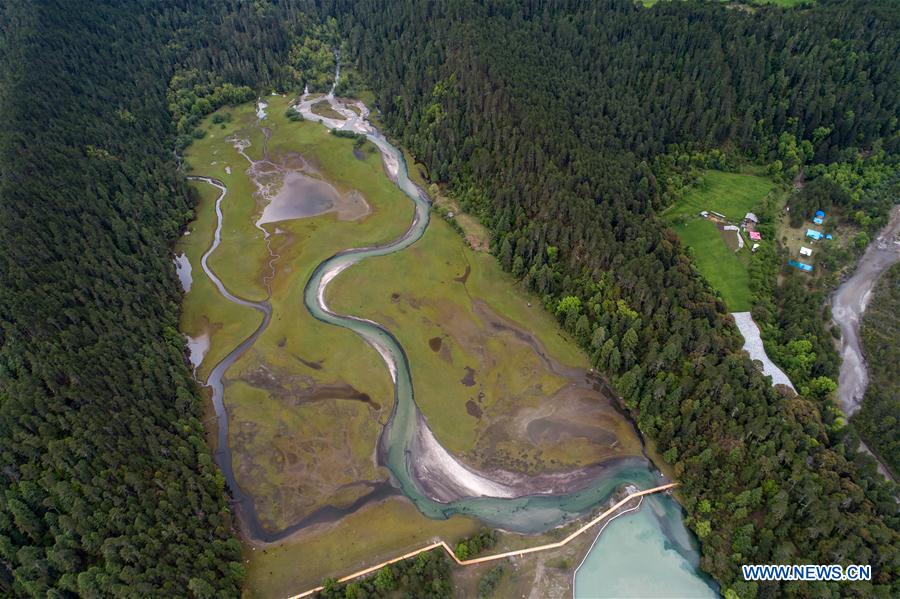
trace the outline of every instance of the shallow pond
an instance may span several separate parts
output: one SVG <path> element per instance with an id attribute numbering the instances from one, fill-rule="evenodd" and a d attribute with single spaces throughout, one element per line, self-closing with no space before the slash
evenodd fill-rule
<path id="1" fill-rule="evenodd" d="M 184 292 L 186 293 L 190 291 L 192 284 L 192 267 L 188 258 L 184 253 L 174 255 L 174 261 L 177 274 Z"/>
<path id="2" fill-rule="evenodd" d="M 326 183 L 306 176 L 296 171 L 289 171 L 285 174 L 281 188 L 264 209 L 258 224 L 264 224 L 319 215 L 333 209 L 338 195 L 335 189 Z"/>
<path id="3" fill-rule="evenodd" d="M 576 571 L 573 592 L 575 599 L 626 598 L 702 598 L 719 596 L 715 586 L 699 569 L 699 547 L 689 531 L 683 525 L 680 506 L 668 494 L 646 496 L 639 511 L 626 513 L 613 520 L 605 527 Z"/>
<path id="4" fill-rule="evenodd" d="M 196 337 L 186 336 L 189 354 L 189 359 L 193 370 L 196 370 L 202 362 L 210 346 L 210 337 L 207 332 L 203 332 Z"/>

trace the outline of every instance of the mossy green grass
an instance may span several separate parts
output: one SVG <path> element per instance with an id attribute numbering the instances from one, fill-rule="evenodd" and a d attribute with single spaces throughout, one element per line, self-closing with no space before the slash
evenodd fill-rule
<path id="1" fill-rule="evenodd" d="M 302 302 L 302 289 L 316 265 L 332 254 L 349 247 L 385 242 L 403 233 L 413 215 L 411 203 L 386 179 L 379 154 L 365 151 L 362 161 L 354 156 L 352 140 L 331 136 L 320 123 L 290 121 L 284 114 L 290 105 L 288 97 L 266 97 L 268 118 L 257 124 L 255 104 L 222 110 L 233 115 L 224 126 L 205 120 L 206 136 L 191 145 L 186 156 L 194 174 L 220 178 L 229 188 L 223 205 L 224 223 L 221 245 L 208 262 L 232 293 L 256 301 L 265 299 L 269 257 L 263 233 L 254 224 L 264 206 L 247 171 L 250 163 L 234 149 L 234 137 L 251 141 L 245 152 L 254 159 L 262 159 L 265 142 L 262 127 L 269 129 L 268 154 L 271 159 L 299 152 L 325 180 L 342 193 L 359 189 L 371 210 L 357 221 L 340 221 L 334 213 L 269 224 L 272 251 L 278 255 L 270 300 L 273 313 L 269 328 L 226 374 L 225 402 L 230 418 L 229 432 L 239 484 L 256 497 L 261 522 L 272 530 L 286 526 L 326 504 L 347 504 L 368 489 L 358 481 L 384 480 L 387 475 L 372 460 L 381 426 L 393 403 L 392 381 L 379 355 L 352 332 L 323 324 L 309 315 Z M 191 235 L 184 237 L 178 249 L 187 252 L 193 268 L 194 284 L 186 296 L 182 329 L 187 333 L 211 332 L 211 348 L 198 373 L 200 379 L 259 324 L 260 316 L 254 310 L 237 306 L 220 297 L 200 267 L 200 257 L 211 241 L 215 222 L 212 205 L 219 191 L 206 183 L 195 183 L 202 199 Z"/>
<path id="2" fill-rule="evenodd" d="M 556 321 L 543 308 L 537 298 L 523 291 L 490 255 L 471 250 L 447 223 L 435 217 L 421 240 L 405 251 L 359 263 L 338 276 L 328 289 L 328 303 L 340 312 L 362 316 L 382 323 L 397 336 L 409 357 L 416 400 L 437 439 L 451 452 L 478 468 L 498 467 L 527 473 L 568 469 L 594 463 L 608 457 L 639 454 L 639 445 L 629 424 L 615 412 L 599 392 L 578 387 L 590 367 L 586 355 L 562 333 Z M 595 424 L 590 431 L 579 427 L 579 421 Z"/>
<path id="3" fill-rule="evenodd" d="M 667 209 L 662 215 L 671 222 L 681 217 L 697 217 L 701 211 L 714 211 L 725 215 L 728 220 L 738 222 L 743 219 L 747 212 L 751 212 L 760 205 L 764 197 L 777 187 L 772 180 L 759 174 L 726 172 L 706 169 L 702 174 L 700 181 L 686 193 L 685 197 Z"/>
<path id="4" fill-rule="evenodd" d="M 727 245 L 723 236 L 736 234 L 732 231 L 720 232 L 718 224 L 699 215 L 701 211 L 716 212 L 725 216 L 731 224 L 740 224 L 747 213 L 759 209 L 770 194 L 777 193 L 777 185 L 769 178 L 752 172 L 732 173 L 713 170 L 703 171 L 700 182 L 687 192 L 683 198 L 663 212 L 663 217 L 678 235 L 684 245 L 691 249 L 695 265 L 711 286 L 719 292 L 731 312 L 749 311 L 752 306 L 749 267 L 751 257 L 749 243 L 736 251 Z"/>

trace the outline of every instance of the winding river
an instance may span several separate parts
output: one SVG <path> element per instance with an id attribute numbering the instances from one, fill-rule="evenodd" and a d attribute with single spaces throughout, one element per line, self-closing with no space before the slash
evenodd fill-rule
<path id="1" fill-rule="evenodd" d="M 862 318 L 875 284 L 885 271 L 900 260 L 900 206 L 895 206 L 888 223 L 874 240 L 870 243 L 852 275 L 837 289 L 832 298 L 832 318 L 841 328 L 841 363 L 837 396 L 840 407 L 848 418 L 857 412 L 861 406 L 869 381 L 860 334 Z M 860 449 L 875 458 L 879 470 L 888 480 L 895 480 L 890 472 L 864 442 L 860 441 Z"/>
<path id="2" fill-rule="evenodd" d="M 860 336 L 860 328 L 862 317 L 875 284 L 883 273 L 900 259 L 900 206 L 896 206 L 888 223 L 866 250 L 852 276 L 840 285 L 832 299 L 832 317 L 841 329 L 841 354 L 842 360 L 839 378 L 838 398 L 842 410 L 850 417 L 860 408 L 868 383 L 868 376 Z"/>
<path id="3" fill-rule="evenodd" d="M 228 439 L 228 415 L 224 400 L 223 375 L 266 329 L 273 313 L 268 300 L 254 303 L 231 294 L 208 264 L 208 258 L 221 244 L 222 208 L 228 190 L 221 181 L 205 177 L 191 177 L 214 186 L 220 191 L 215 206 L 217 220 L 213 243 L 201 259 L 202 268 L 226 300 L 261 313 L 263 319 L 258 328 L 213 368 L 208 379 L 219 424 L 216 460 L 225 478 L 246 534 L 253 539 L 271 543 L 311 524 L 335 521 L 367 504 L 402 492 L 426 517 L 447 518 L 456 513 L 473 516 L 493 527 L 523 533 L 539 533 L 580 517 L 607 501 L 616 489 L 627 483 L 644 489 L 665 482 L 649 459 L 629 458 L 613 460 L 593 470 L 594 477 L 576 489 L 560 493 L 554 485 L 536 492 L 530 487 L 528 492 L 508 481 L 495 480 L 460 463 L 436 441 L 415 401 L 408 357 L 395 336 L 383 326 L 370 320 L 333 312 L 326 303 L 326 288 L 341 272 L 367 258 L 386 255 L 403 250 L 420 240 L 428 225 L 431 205 L 428 196 L 410 180 L 403 154 L 367 121 L 368 109 L 359 101 L 354 112 L 334 97 L 333 90 L 325 98 L 344 119 L 322 117 L 312 112 L 312 105 L 323 99 L 305 94 L 295 107 L 307 120 L 320 121 L 324 126 L 361 133 L 381 151 L 386 171 L 398 188 L 415 204 L 414 218 L 405 233 L 388 244 L 344 250 L 318 265 L 304 288 L 304 307 L 319 321 L 352 330 L 378 351 L 389 370 L 394 383 L 394 406 L 387 425 L 383 427 L 377 450 L 378 462 L 391 472 L 391 482 L 372 486 L 371 491 L 347 508 L 326 507 L 280 531 L 270 532 L 260 525 L 252 496 L 242 490 L 235 477 Z M 673 529 L 684 530 L 680 509 L 671 497 L 662 494 L 657 500 L 673 520 L 673 526 L 656 528 L 661 543 Z M 692 565 L 700 561 L 696 546 L 678 542 L 678 547 Z M 426 477 L 432 484 L 422 484 Z"/>

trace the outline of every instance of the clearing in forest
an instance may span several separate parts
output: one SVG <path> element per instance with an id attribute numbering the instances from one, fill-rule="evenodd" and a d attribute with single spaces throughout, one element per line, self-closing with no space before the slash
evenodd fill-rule
<path id="1" fill-rule="evenodd" d="M 663 218 L 668 221 L 681 240 L 692 252 L 694 261 L 699 271 L 721 295 L 731 312 L 749 311 L 751 307 L 750 277 L 748 269 L 750 261 L 752 244 L 745 232 L 724 228 L 740 226 L 746 214 L 759 208 L 768 194 L 775 190 L 775 185 L 770 179 L 757 175 L 706 170 L 699 183 L 686 193 L 684 197 L 663 213 Z M 705 218 L 699 214 L 703 211 L 714 212 L 724 215 L 726 219 Z M 743 235 L 743 248 L 738 241 L 738 235 Z M 774 240 L 762 240 L 770 244 Z"/>

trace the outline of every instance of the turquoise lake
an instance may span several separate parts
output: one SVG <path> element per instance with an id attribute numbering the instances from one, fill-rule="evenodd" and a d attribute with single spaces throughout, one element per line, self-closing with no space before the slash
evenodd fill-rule
<path id="1" fill-rule="evenodd" d="M 719 596 L 715 584 L 699 570 L 699 548 L 695 539 L 685 527 L 681 518 L 681 507 L 668 495 L 646 496 L 639 511 L 624 514 L 608 524 L 597 539 L 575 574 L 574 595 L 576 599 L 625 598 L 714 598 Z"/>

